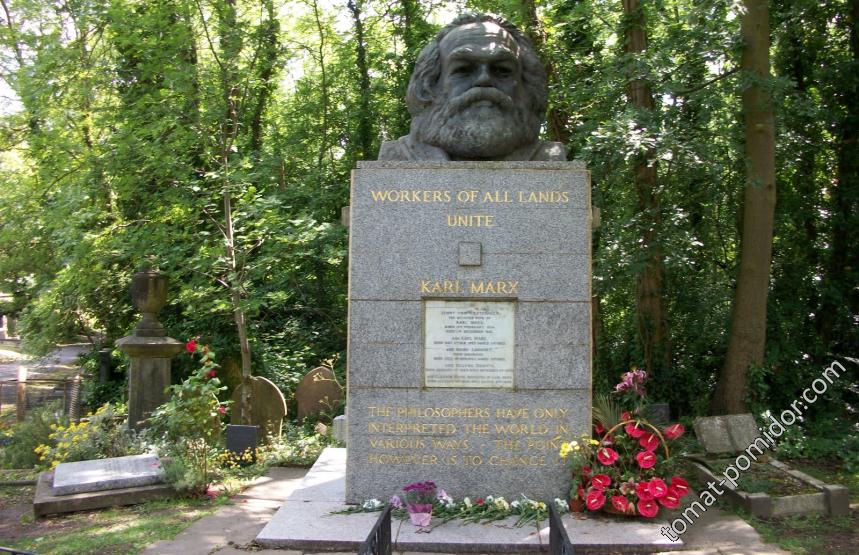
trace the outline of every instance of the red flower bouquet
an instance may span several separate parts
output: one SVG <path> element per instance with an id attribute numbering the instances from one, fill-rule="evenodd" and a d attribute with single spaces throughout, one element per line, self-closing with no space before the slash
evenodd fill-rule
<path id="1" fill-rule="evenodd" d="M 673 474 L 668 443 L 682 437 L 685 431 L 682 424 L 673 424 L 661 430 L 646 420 L 636 416 L 640 410 L 615 412 L 614 423 L 602 411 L 597 414 L 598 419 L 594 425 L 594 439 L 585 438 L 561 445 L 560 455 L 571 463 L 573 475 L 572 497 L 583 504 L 587 510 L 650 518 L 657 516 L 661 509 L 673 509 L 679 506 L 681 498 L 689 493 L 688 481 Z M 625 374 L 615 393 L 626 397 L 637 396 L 643 399 L 646 372 L 636 369 Z"/>

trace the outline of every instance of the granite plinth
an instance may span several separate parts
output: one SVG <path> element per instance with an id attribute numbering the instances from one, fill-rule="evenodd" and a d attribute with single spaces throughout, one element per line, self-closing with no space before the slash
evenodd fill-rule
<path id="1" fill-rule="evenodd" d="M 379 513 L 336 515 L 331 513 L 345 508 L 342 498 L 344 491 L 345 449 L 327 448 L 296 491 L 289 497 L 256 538 L 256 543 L 264 548 L 353 551 L 363 542 L 377 520 Z M 464 524 L 456 520 L 441 524 L 437 519 L 432 522 L 430 532 L 420 532 L 407 521 L 392 519 L 393 550 L 399 552 L 473 553 L 512 553 L 539 552 L 548 550 L 548 521 L 522 527 L 514 527 L 515 519 L 486 524 Z M 566 514 L 561 518 L 575 548 L 596 551 L 647 553 L 682 549 L 683 541 L 671 542 L 659 532 L 665 522 L 659 522 Z"/>
<path id="2" fill-rule="evenodd" d="M 116 506 L 132 505 L 154 500 L 172 497 L 177 494 L 169 484 L 161 483 L 149 485 L 73 494 L 59 496 L 53 493 L 54 470 L 40 473 L 37 483 L 33 506 L 34 514 L 37 518 L 51 514 L 55 514 L 98 509 Z"/>
<path id="3" fill-rule="evenodd" d="M 159 458 L 152 454 L 144 454 L 113 458 L 83 461 L 59 464 L 54 471 L 52 494 L 58 496 L 157 484 L 163 481 L 163 470 Z"/>
<path id="4" fill-rule="evenodd" d="M 347 409 L 349 453 L 346 476 L 346 501 L 357 502 L 374 497 L 383 499 L 411 481 L 433 479 L 455 496 L 495 494 L 513 498 L 520 494 L 547 499 L 566 494 L 569 472 L 557 455 L 560 444 L 590 431 L 591 343 L 591 215 L 589 174 L 579 162 L 361 162 L 351 176 Z"/>

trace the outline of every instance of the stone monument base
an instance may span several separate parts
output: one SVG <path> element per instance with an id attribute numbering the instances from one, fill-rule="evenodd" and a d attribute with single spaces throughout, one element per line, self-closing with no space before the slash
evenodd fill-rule
<path id="1" fill-rule="evenodd" d="M 381 513 L 340 514 L 336 515 L 330 513 L 345 508 L 345 482 L 346 448 L 327 448 L 305 477 L 300 487 L 289 497 L 256 538 L 256 543 L 265 548 L 323 551 L 355 551 L 371 530 Z M 466 524 L 454 521 L 439 525 L 434 522 L 430 533 L 420 533 L 408 521 L 392 520 L 392 539 L 394 552 L 482 553 L 518 553 L 547 551 L 549 541 L 548 521 L 518 528 L 514 526 L 515 518 L 505 520 L 489 524 Z M 668 551 L 682 549 L 682 541 L 672 542 L 660 534 L 659 528 L 666 523 L 635 520 L 619 520 L 615 518 L 566 514 L 561 518 L 575 548 L 591 552 L 632 553 Z"/>
<path id="2" fill-rule="evenodd" d="M 63 495 L 56 495 L 53 490 L 54 470 L 40 473 L 37 483 L 33 506 L 35 518 L 39 518 L 47 515 L 99 509 L 116 506 L 132 505 L 154 500 L 172 497 L 177 494 L 170 485 L 163 483 L 158 484 Z"/>

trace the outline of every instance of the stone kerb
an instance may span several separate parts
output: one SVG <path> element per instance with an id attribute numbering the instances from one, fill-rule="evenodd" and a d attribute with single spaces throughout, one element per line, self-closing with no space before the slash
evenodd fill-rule
<path id="1" fill-rule="evenodd" d="M 522 493 L 541 498 L 562 496 L 568 486 L 568 473 L 557 454 L 560 443 L 590 430 L 591 343 L 590 326 L 590 189 L 588 172 L 577 162 L 361 162 L 353 173 L 350 224 L 349 334 L 348 357 L 348 451 L 346 493 L 348 503 L 392 494 L 410 481 L 433 479 L 454 496 L 495 494 L 514 498 Z"/>

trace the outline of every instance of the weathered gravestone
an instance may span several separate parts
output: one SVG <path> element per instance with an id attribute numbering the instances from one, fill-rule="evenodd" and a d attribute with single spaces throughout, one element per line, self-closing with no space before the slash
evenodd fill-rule
<path id="1" fill-rule="evenodd" d="M 746 414 L 704 417 L 699 417 L 692 423 L 696 437 L 706 453 L 711 455 L 743 452 L 761 436 L 756 421 L 751 413 Z"/>
<path id="2" fill-rule="evenodd" d="M 308 416 L 322 412 L 331 411 L 343 397 L 341 386 L 337 382 L 333 371 L 326 367 L 317 367 L 304 376 L 297 389 L 295 395 L 297 403 L 297 418 L 301 420 Z"/>
<path id="3" fill-rule="evenodd" d="M 263 377 L 255 377 L 251 376 L 250 425 L 258 426 L 263 438 L 268 437 L 280 437 L 282 430 L 282 422 L 287 413 L 286 403 L 282 393 L 274 383 Z M 232 393 L 231 418 L 232 424 L 242 424 L 241 399 L 243 385 L 239 385 Z"/>
<path id="4" fill-rule="evenodd" d="M 346 500 L 352 504 L 372 497 L 384 499 L 412 481 L 433 480 L 455 497 L 493 494 L 514 498 L 522 494 L 545 499 L 567 494 L 570 474 L 557 452 L 561 442 L 588 432 L 591 426 L 590 199 L 589 175 L 582 163 L 564 161 L 563 146 L 538 139 L 546 103 L 545 73 L 527 40 L 511 25 L 492 16 L 470 15 L 454 20 L 419 56 L 406 99 L 412 116 L 412 134 L 382 145 L 379 162 L 360 162 L 352 174 L 350 236 Z"/>

